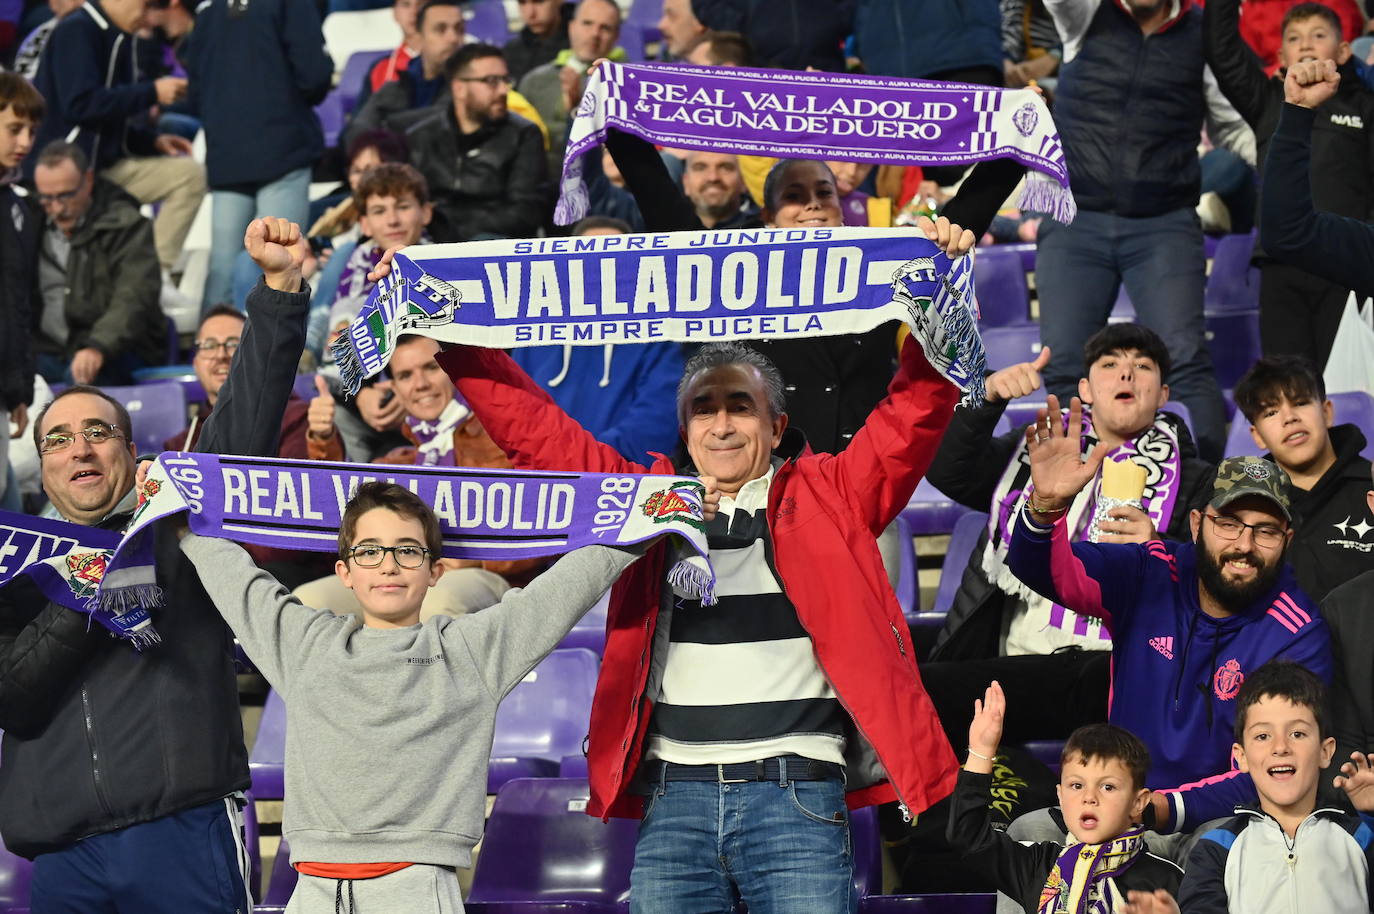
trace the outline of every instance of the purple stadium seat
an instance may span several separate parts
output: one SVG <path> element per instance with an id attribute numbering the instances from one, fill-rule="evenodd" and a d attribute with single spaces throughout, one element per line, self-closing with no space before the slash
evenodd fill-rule
<path id="1" fill-rule="evenodd" d="M 599 658 L 594 652 L 584 649 L 560 649 L 552 652 L 504 699 L 498 709 L 488 777 L 488 793 L 496 794 L 503 784 L 514 778 L 555 777 L 564 756 L 580 753 L 589 728 L 590 710 L 599 668 Z"/>
<path id="2" fill-rule="evenodd" d="M 908 505 L 901 513 L 909 525 L 910 535 L 931 535 L 948 533 L 952 531 L 956 522 L 968 509 L 950 499 L 933 486 L 927 479 L 921 479 Z"/>
<path id="3" fill-rule="evenodd" d="M 951 607 L 965 569 L 980 537 L 989 520 L 989 515 L 984 512 L 968 512 L 956 522 L 942 566 L 940 580 L 934 603 L 934 611 L 942 620 Z"/>
<path id="4" fill-rule="evenodd" d="M 32 873 L 32 863 L 26 859 L 19 857 L 0 846 L 0 911 L 4 914 L 28 914 L 30 902 L 30 888 Z"/>
<path id="5" fill-rule="evenodd" d="M 1048 767 L 1057 776 L 1061 770 L 1061 759 L 1065 741 L 1061 740 L 1028 741 L 1023 746 L 1029 754 Z"/>
<path id="6" fill-rule="evenodd" d="M 1110 315 L 1108 319 L 1109 323 L 1116 323 L 1135 322 L 1137 318 L 1136 309 L 1123 282 L 1120 286 Z"/>
<path id="7" fill-rule="evenodd" d="M 1249 430 L 1250 426 L 1244 415 L 1237 411 L 1231 423 L 1225 447 L 1225 456 L 1259 456 L 1264 453 L 1264 449 L 1255 444 Z"/>
<path id="8" fill-rule="evenodd" d="M 980 333 L 987 355 L 987 365 L 990 370 L 998 370 L 1023 362 L 1033 361 L 1041 349 L 1038 325 L 1033 324 L 983 328 Z"/>
<path id="9" fill-rule="evenodd" d="M 337 144 L 346 120 L 347 112 L 343 104 L 343 99 L 339 89 L 333 89 L 314 110 L 319 120 L 324 136 L 325 148 L 332 148 Z"/>
<path id="10" fill-rule="evenodd" d="M 265 703 L 256 738 L 249 760 L 253 796 L 259 799 L 278 800 L 284 798 L 284 761 L 286 730 L 286 717 L 283 699 L 275 690 L 270 690 Z"/>
<path id="11" fill-rule="evenodd" d="M 317 394 L 315 386 L 316 374 L 298 374 L 293 383 L 293 392 L 299 397 L 308 401 L 314 399 Z"/>
<path id="12" fill-rule="evenodd" d="M 633 0 L 625 21 L 656 28 L 662 14 L 663 0 Z M 658 40 L 662 35 L 657 35 L 653 40 Z"/>
<path id="13" fill-rule="evenodd" d="M 850 811 L 851 843 L 854 869 L 853 874 L 854 883 L 859 899 L 882 892 L 882 842 L 879 831 L 877 808 L 870 806 Z"/>
<path id="14" fill-rule="evenodd" d="M 996 907 L 996 894 L 932 894 L 926 895 L 892 896 L 870 896 L 862 900 L 860 907 L 861 914 L 994 914 Z"/>
<path id="15" fill-rule="evenodd" d="M 290 849 L 287 841 L 284 836 L 280 842 L 267 888 L 260 905 L 255 905 L 255 914 L 266 914 L 284 911 L 298 879 L 298 873 L 289 863 Z"/>
<path id="16" fill-rule="evenodd" d="M 572 912 L 580 914 L 614 914 L 627 897 L 638 824 L 635 820 L 611 819 L 607 824 L 584 813 L 590 790 L 585 779 L 540 778 L 507 781 L 495 799 L 465 907 L 469 914 Z"/>
<path id="17" fill-rule="evenodd" d="M 339 79 L 336 90 L 342 110 L 346 115 L 353 111 L 362 92 L 366 79 L 376 61 L 387 56 L 391 52 L 380 50 L 357 51 L 350 55 L 345 64 Z"/>
<path id="18" fill-rule="evenodd" d="M 633 63 L 645 61 L 646 57 L 646 47 L 645 27 L 633 22 L 623 22 L 618 39 L 618 45 L 625 53 L 627 62 Z"/>
<path id="19" fill-rule="evenodd" d="M 974 269 L 975 287 L 980 313 L 980 325 L 987 327 L 999 327 L 1030 323 L 1029 295 L 1025 274 L 1019 253 L 994 246 L 980 251 L 976 257 Z"/>
<path id="20" fill-rule="evenodd" d="M 586 755 L 578 754 L 565 756 L 560 761 L 558 778 L 580 778 L 585 780 L 588 776 L 588 760 Z"/>
<path id="21" fill-rule="evenodd" d="M 246 804 L 243 810 L 244 832 L 244 842 L 249 862 L 249 890 L 255 902 L 261 897 L 261 871 L 260 832 L 256 812 L 255 802 L 252 796 L 248 794 Z"/>
<path id="22" fill-rule="evenodd" d="M 1261 354 L 1257 311 L 1212 314 L 1206 317 L 1206 342 L 1211 355 L 1219 386 L 1228 390 L 1234 388 L 1236 382 L 1253 364 Z"/>
<path id="23" fill-rule="evenodd" d="M 1193 428 L 1191 421 L 1191 414 L 1188 408 L 1182 402 L 1174 401 L 1168 401 L 1161 408 L 1162 411 L 1173 413 L 1183 420 L 1184 424 L 1191 434 Z"/>
<path id="24" fill-rule="evenodd" d="M 1037 249 L 1035 243 L 1009 243 L 996 246 L 996 250 L 1016 253 L 1020 259 L 1023 271 L 1027 273 L 1034 272 L 1036 265 L 1036 253 Z M 992 248 L 982 248 L 984 252 Z"/>
<path id="25" fill-rule="evenodd" d="M 467 35 L 501 48 L 510 38 L 505 6 L 502 0 L 475 0 L 467 6 L 465 13 Z"/>
<path id="26" fill-rule="evenodd" d="M 610 594 L 608 590 L 598 601 L 576 624 L 557 646 L 561 648 L 581 648 L 589 650 L 601 657 L 604 649 L 606 634 L 606 625 Z"/>
<path id="27" fill-rule="evenodd" d="M 1259 270 L 1250 264 L 1255 238 L 1253 233 L 1226 235 L 1219 239 L 1212 260 L 1212 268 L 1207 280 L 1204 303 L 1206 312 L 1210 314 L 1257 310 L 1259 306 Z"/>
<path id="28" fill-rule="evenodd" d="M 904 516 L 899 515 L 896 520 L 899 543 L 899 572 L 895 592 L 903 613 L 908 615 L 919 610 L 919 587 L 917 563 L 913 540 L 913 535 L 910 523 Z"/>
<path id="29" fill-rule="evenodd" d="M 178 383 L 165 381 L 156 383 L 105 387 L 104 391 L 123 404 L 128 411 L 133 424 L 134 437 L 139 453 L 161 453 L 164 440 L 187 428 L 187 403 L 182 387 Z"/>
<path id="30" fill-rule="evenodd" d="M 1333 402 L 1334 412 L 1334 422 L 1338 424 L 1350 423 L 1355 425 L 1364 433 L 1367 443 L 1362 455 L 1369 459 L 1374 452 L 1374 397 L 1359 391 L 1331 393 L 1328 398 Z"/>

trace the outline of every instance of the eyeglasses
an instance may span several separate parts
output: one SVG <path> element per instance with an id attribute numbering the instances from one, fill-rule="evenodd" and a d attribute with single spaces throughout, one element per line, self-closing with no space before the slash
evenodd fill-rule
<path id="1" fill-rule="evenodd" d="M 369 568 L 379 567 L 383 562 L 387 553 L 391 553 L 401 568 L 412 569 L 421 567 L 429 553 L 428 548 L 412 545 L 384 546 L 373 544 L 364 544 L 350 548 L 349 554 L 355 564 L 360 567 Z"/>
<path id="2" fill-rule="evenodd" d="M 1256 545 L 1268 548 L 1277 546 L 1285 537 L 1287 531 L 1271 524 L 1261 524 L 1257 525 L 1247 524 L 1234 518 L 1209 514 L 1204 514 L 1212 523 L 1217 533 L 1222 539 L 1230 541 L 1238 540 L 1244 529 L 1252 530 L 1252 538 Z"/>
<path id="3" fill-rule="evenodd" d="M 514 80 L 508 75 L 491 75 L 480 77 L 458 77 L 459 81 L 470 83 L 481 83 L 490 89 L 497 89 L 503 86 L 514 86 Z"/>
<path id="4" fill-rule="evenodd" d="M 65 204 L 75 199 L 81 191 L 80 187 L 74 189 L 54 194 L 35 194 L 35 198 L 39 205 L 44 207 L 56 203 Z"/>
<path id="5" fill-rule="evenodd" d="M 222 341 L 210 338 L 197 341 L 193 344 L 199 353 L 210 354 L 222 348 L 228 357 L 232 357 L 240 345 L 240 338 L 232 337 Z"/>
<path id="6" fill-rule="evenodd" d="M 92 445 L 97 445 L 113 439 L 125 439 L 124 435 L 117 430 L 102 424 L 89 426 L 75 434 L 59 432 L 50 433 L 42 437 L 40 444 L 40 453 L 45 455 L 65 450 L 73 444 L 77 433 Z"/>

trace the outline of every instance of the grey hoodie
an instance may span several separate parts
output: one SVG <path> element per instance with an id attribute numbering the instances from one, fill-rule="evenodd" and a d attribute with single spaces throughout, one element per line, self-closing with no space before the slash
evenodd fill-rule
<path id="1" fill-rule="evenodd" d="M 594 545 L 569 553 L 525 588 L 509 591 L 496 606 L 459 618 L 437 617 L 401 630 L 368 628 L 357 618 L 304 607 L 232 541 L 187 535 L 181 548 L 198 569 L 206 590 L 260 671 L 281 694 L 287 710 L 283 833 L 291 845 L 291 862 L 357 863 L 400 862 L 468 867 L 484 823 L 486 778 L 497 704 L 555 645 L 639 554 Z"/>

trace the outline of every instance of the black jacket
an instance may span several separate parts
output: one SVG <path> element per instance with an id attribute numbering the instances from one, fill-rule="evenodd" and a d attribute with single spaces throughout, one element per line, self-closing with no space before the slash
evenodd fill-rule
<path id="1" fill-rule="evenodd" d="M 1316 164 L 1311 183 L 1314 205 L 1321 211 L 1365 220 L 1374 216 L 1374 94 L 1360 80 L 1352 61 L 1340 68 L 1342 80 L 1335 96 L 1319 108 L 1313 140 L 1313 156 Z M 1208 0 L 1203 17 L 1207 61 L 1217 79 L 1221 91 L 1255 132 L 1258 158 L 1263 162 L 1284 104 L 1283 75 L 1266 76 L 1263 66 L 1239 33 L 1240 0 Z"/>
<path id="2" fill-rule="evenodd" d="M 37 263 L 42 234 L 43 215 L 27 198 L 18 194 L 9 186 L 0 186 L 0 321 L 6 329 L 0 336 L 0 410 L 31 403 L 33 398 L 34 354 L 30 336 L 35 315 L 42 307 L 37 285 Z"/>
<path id="3" fill-rule="evenodd" d="M 436 242 L 468 241 L 479 235 L 515 238 L 532 237 L 547 220 L 551 203 L 542 134 L 536 125 L 514 113 L 487 124 L 471 134 L 461 133 L 450 103 L 407 131 L 412 163 L 425 176 L 437 217 L 429 232 Z"/>
<path id="4" fill-rule="evenodd" d="M 992 776 L 960 770 L 952 799 L 946 835 L 951 845 L 962 854 L 965 861 L 984 875 L 987 883 L 1013 899 L 1029 914 L 1039 911 L 1040 896 L 1050 873 L 1065 847 L 1055 842 L 1020 843 L 993 828 L 988 813 Z M 1132 864 L 1113 879 L 1123 892 L 1164 889 L 1176 895 L 1184 873 L 1179 866 L 1150 852 L 1147 845 Z"/>
<path id="5" fill-rule="evenodd" d="M 152 613 L 163 642 L 140 653 L 79 613 L 46 601 L 24 576 L 0 589 L 0 729 L 4 730 L 0 776 L 0 834 L 9 850 L 26 857 L 57 850 L 83 838 L 172 814 L 248 788 L 250 781 L 239 710 L 232 637 L 170 531 L 156 531 L 156 569 L 166 604 Z M 198 447 L 218 454 L 275 455 L 282 414 L 303 344 L 309 289 L 293 295 L 271 291 L 260 282 L 248 299 L 249 320 L 228 379 Z M 117 529 L 129 520 L 127 513 L 103 521 L 102 528 Z"/>
<path id="6" fill-rule="evenodd" d="M 549 36 L 542 38 L 535 36 L 528 28 L 524 28 L 505 44 L 503 52 L 511 78 L 517 82 L 528 72 L 541 65 L 553 61 L 559 52 L 570 47 L 567 31 L 568 22 L 572 14 L 573 4 L 565 3 L 562 8 L 560 25 Z"/>
<path id="7" fill-rule="evenodd" d="M 863 334 L 780 341 L 754 341 L 749 344 L 770 357 L 784 377 L 789 423 L 801 429 L 816 452 L 837 453 L 843 450 L 885 394 L 893 374 L 897 352 L 897 323 L 889 322 Z M 693 204 L 673 180 L 652 144 L 614 128 L 608 132 L 606 145 L 639 206 L 648 231 L 704 231 Z M 943 211 L 950 220 L 981 236 L 1024 173 L 1024 167 L 1007 158 L 979 163 Z"/>
<path id="8" fill-rule="evenodd" d="M 1315 210 L 1310 185 L 1311 134 L 1318 111 L 1285 103 L 1265 159 L 1260 208 L 1260 241 L 1268 255 L 1358 292 L 1362 296 L 1374 295 L 1374 227 L 1360 220 Z"/>
<path id="9" fill-rule="evenodd" d="M 212 188 L 253 187 L 273 181 L 292 171 L 312 165 L 323 151 L 323 133 L 312 108 L 324 99 L 333 81 L 333 63 L 325 48 L 319 17 L 310 4 L 292 0 L 215 0 L 202 6 L 182 54 L 189 78 L 189 104 L 202 120 L 207 139 L 206 178 Z"/>
<path id="10" fill-rule="evenodd" d="M 140 79 L 133 47 L 137 39 L 119 29 L 106 17 L 97 0 L 91 0 L 61 21 L 52 33 L 33 83 L 46 100 L 47 110 L 38 131 L 32 151 L 25 161 L 25 176 L 31 178 L 39 152 L 51 141 L 67 139 L 75 130 L 74 142 L 83 148 L 94 166 L 102 170 L 124 157 L 155 155 L 155 133 L 144 125 L 144 115 L 157 101 L 154 82 Z"/>
<path id="11" fill-rule="evenodd" d="M 1329 430 L 1337 460 L 1310 490 L 1290 489 L 1291 502 L 1296 522 L 1295 536 L 1288 550 L 1288 560 L 1303 590 L 1316 601 L 1320 601 L 1334 588 L 1374 567 L 1374 521 L 1367 504 L 1366 493 L 1371 489 L 1371 464 L 1361 454 L 1367 443 L 1364 435 L 1355 425 L 1337 425 Z"/>
<path id="12" fill-rule="evenodd" d="M 1374 752 L 1374 663 L 1370 663 L 1370 645 L 1374 645 L 1374 571 L 1368 571 L 1330 591 L 1321 604 L 1321 611 L 1330 631 L 1334 668 L 1329 705 L 1331 712 L 1331 734 L 1337 740 L 1332 762 L 1333 769 L 1350 760 L 1352 752 Z"/>
<path id="13" fill-rule="evenodd" d="M 1006 406 L 1006 401 L 996 401 L 975 409 L 957 407 L 926 478 L 947 497 L 975 511 L 989 511 L 997 486 L 1024 435 L 1024 429 L 1015 429 L 997 438 L 992 433 Z M 1016 598 L 1004 592 L 989 579 L 982 566 L 982 556 L 989 537 L 984 530 L 970 556 L 954 600 L 930 657 L 932 661 L 994 658 L 998 656 L 1005 612 L 1014 606 Z M 1172 517 L 1162 536 L 1175 540 L 1189 540 L 1189 509 L 1207 503 L 1215 473 L 1214 466 L 1198 457 L 1196 447 L 1182 421 L 1166 413 L 1178 436 L 1181 453 L 1181 483 Z"/>
<path id="14" fill-rule="evenodd" d="M 845 71 L 844 42 L 854 31 L 855 0 L 692 0 L 691 7 L 696 18 L 708 29 L 720 32 L 739 32 L 748 39 L 752 53 L 752 67 L 803 70 L 809 68 L 840 73 Z"/>
<path id="15" fill-rule="evenodd" d="M 1201 11 L 1186 5 L 1178 17 L 1147 37 L 1118 0 L 1101 0 L 1075 57 L 1060 68 L 1054 115 L 1062 139 L 1078 209 L 1130 217 L 1155 216 L 1197 204 L 1201 184 L 1197 144 L 1205 113 Z"/>

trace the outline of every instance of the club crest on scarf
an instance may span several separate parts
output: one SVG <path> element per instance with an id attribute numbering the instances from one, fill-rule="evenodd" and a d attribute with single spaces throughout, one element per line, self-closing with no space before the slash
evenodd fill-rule
<path id="1" fill-rule="evenodd" d="M 375 364 L 378 371 L 389 359 L 397 339 L 408 332 L 429 330 L 452 323 L 456 312 L 461 308 L 462 294 L 453 284 L 422 271 L 417 278 L 408 279 L 402 271 L 395 270 L 377 285 L 373 298 L 376 308 L 350 326 L 348 333 L 334 343 L 333 349 L 336 359 L 355 350 L 364 360 L 365 365 Z M 353 337 L 351 348 L 346 337 Z"/>
<path id="2" fill-rule="evenodd" d="M 640 504 L 641 512 L 655 523 L 683 522 L 701 530 L 705 529 L 701 499 L 705 489 L 699 485 L 684 484 L 651 493 L 645 501 Z"/>
<path id="3" fill-rule="evenodd" d="M 84 552 L 69 554 L 65 559 L 68 572 L 68 582 L 74 597 L 79 600 L 86 600 L 94 598 L 104 577 L 108 564 L 109 554 Z"/>

